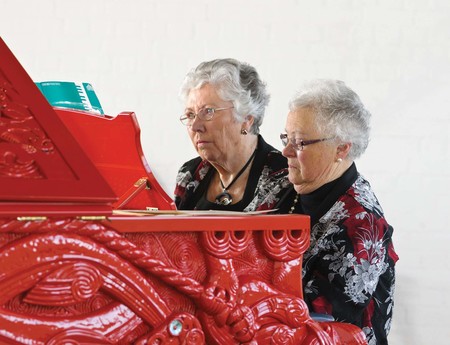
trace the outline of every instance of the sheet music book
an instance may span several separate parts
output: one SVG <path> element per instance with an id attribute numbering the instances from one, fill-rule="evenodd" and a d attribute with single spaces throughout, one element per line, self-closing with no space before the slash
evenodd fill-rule
<path id="1" fill-rule="evenodd" d="M 62 81 L 46 81 L 44 82 L 37 82 L 35 83 L 51 105 L 57 107 L 81 110 L 91 112 L 100 115 L 105 115 L 96 94 L 91 84 L 87 83 L 70 82 Z"/>

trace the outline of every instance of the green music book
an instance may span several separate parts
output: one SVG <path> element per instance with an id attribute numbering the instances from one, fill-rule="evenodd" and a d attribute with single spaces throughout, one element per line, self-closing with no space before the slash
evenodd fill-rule
<path id="1" fill-rule="evenodd" d="M 57 107 L 67 108 L 81 110 L 103 115 L 104 113 L 99 101 L 91 84 L 87 83 L 82 83 L 59 81 L 47 81 L 43 82 L 37 82 L 35 83 L 52 106 Z"/>

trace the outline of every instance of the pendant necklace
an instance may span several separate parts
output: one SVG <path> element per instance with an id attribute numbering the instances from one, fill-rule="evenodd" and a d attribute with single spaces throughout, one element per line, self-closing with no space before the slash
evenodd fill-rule
<path id="1" fill-rule="evenodd" d="M 291 214 L 293 213 L 296 207 L 297 201 L 298 203 L 299 195 L 300 194 L 296 194 L 295 198 L 294 199 L 293 203 L 288 213 Z"/>
<path id="2" fill-rule="evenodd" d="M 256 153 L 256 148 L 253 153 L 249 159 L 243 167 L 234 178 L 227 187 L 225 187 L 220 177 L 219 175 L 219 177 L 220 183 L 223 190 L 220 194 L 216 196 L 215 201 L 216 204 L 224 205 L 228 205 L 232 203 L 232 197 L 228 191 L 228 190 L 247 168 L 253 159 Z"/>

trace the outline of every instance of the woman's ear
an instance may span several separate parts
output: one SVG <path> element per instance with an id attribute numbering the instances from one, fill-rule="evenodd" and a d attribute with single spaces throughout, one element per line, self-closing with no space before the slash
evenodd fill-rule
<path id="1" fill-rule="evenodd" d="M 352 145 L 351 143 L 342 143 L 337 146 L 337 149 L 336 160 L 343 160 L 347 158 L 349 152 Z"/>
<path id="2" fill-rule="evenodd" d="M 247 115 L 245 118 L 244 123 L 243 121 L 241 130 L 243 131 L 246 130 L 248 132 L 250 132 L 250 130 L 253 125 L 254 121 L 254 117 L 251 115 Z"/>

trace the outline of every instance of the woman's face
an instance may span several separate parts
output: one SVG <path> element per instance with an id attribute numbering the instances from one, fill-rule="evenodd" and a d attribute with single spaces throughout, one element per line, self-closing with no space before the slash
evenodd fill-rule
<path id="1" fill-rule="evenodd" d="M 282 153 L 288 159 L 289 173 L 289 179 L 294 185 L 296 191 L 301 194 L 306 194 L 311 192 L 328 182 L 333 181 L 336 170 L 337 146 L 332 139 L 319 142 L 304 146 L 302 150 L 298 150 L 293 146 L 291 142 L 283 149 Z M 314 112 L 311 108 L 301 108 L 288 113 L 285 129 L 289 139 L 294 139 L 312 140 L 330 138 L 326 133 L 321 133 L 317 127 L 316 122 L 316 116 Z"/>
<path id="2" fill-rule="evenodd" d="M 188 126 L 188 133 L 195 148 L 202 159 L 205 159 L 214 164 L 223 165 L 231 158 L 236 155 L 239 148 L 241 133 L 241 124 L 236 121 L 233 115 L 233 108 L 215 112 L 212 119 L 208 121 L 199 119 L 197 115 L 191 126 Z M 214 87 L 209 84 L 205 84 L 200 88 L 191 90 L 188 95 L 185 111 L 191 111 L 197 114 L 202 108 L 225 108 L 232 107 L 233 103 L 229 101 L 223 101 L 218 95 Z"/>

